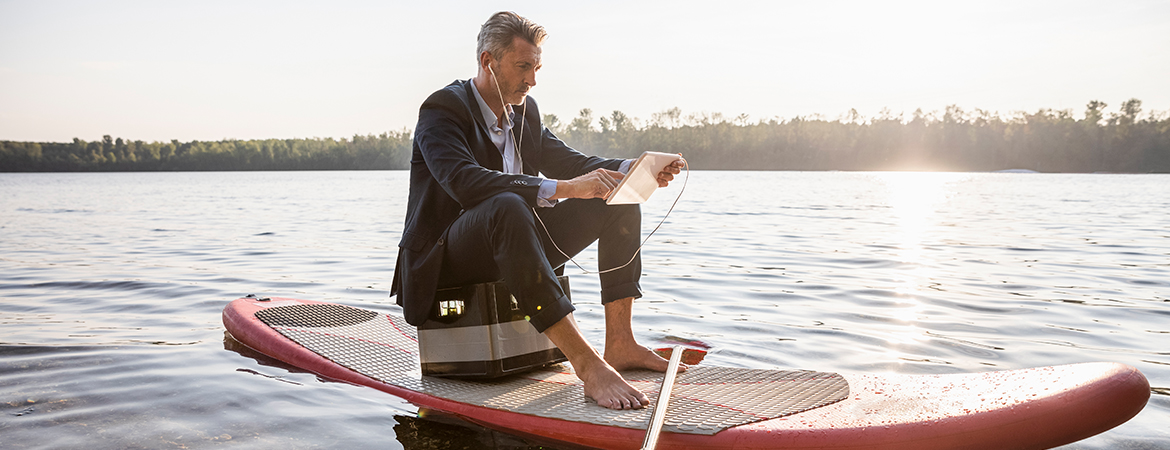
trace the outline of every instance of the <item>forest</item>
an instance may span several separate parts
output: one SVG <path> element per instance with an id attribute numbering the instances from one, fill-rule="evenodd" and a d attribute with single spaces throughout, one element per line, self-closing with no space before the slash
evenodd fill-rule
<path id="1" fill-rule="evenodd" d="M 752 121 L 745 115 L 729 118 L 717 113 L 684 114 L 677 107 L 660 112 L 643 121 L 618 111 L 596 118 L 588 108 L 567 122 L 552 114 L 543 116 L 544 125 L 570 145 L 587 154 L 632 158 L 644 151 L 683 153 L 694 170 L 891 170 L 990 171 L 1016 169 L 1052 172 L 1170 173 L 1170 114 L 1163 112 L 1142 113 L 1140 100 L 1130 98 L 1110 113 L 1106 103 L 1091 100 L 1079 118 L 1070 110 L 1041 109 L 1033 113 L 1019 112 L 1004 116 L 980 109 L 966 110 L 954 105 L 929 113 L 918 110 L 906 117 L 885 111 L 866 119 L 853 110 L 836 118 L 813 116 Z M 97 171 L 371 170 L 407 169 L 411 155 L 411 131 L 404 130 L 374 135 L 333 138 L 148 142 L 103 136 L 101 140 L 58 143 L 0 141 L 0 172 Z"/>

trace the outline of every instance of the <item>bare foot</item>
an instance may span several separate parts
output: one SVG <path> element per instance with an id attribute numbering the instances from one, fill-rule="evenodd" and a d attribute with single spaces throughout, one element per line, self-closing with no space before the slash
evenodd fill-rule
<path id="1" fill-rule="evenodd" d="M 669 361 L 659 356 L 651 350 L 634 342 L 628 343 L 607 343 L 604 358 L 606 362 L 616 370 L 645 369 L 660 372 L 664 372 L 668 369 Z M 678 372 L 681 373 L 687 369 L 686 365 L 680 364 Z"/>
<path id="2" fill-rule="evenodd" d="M 641 409 L 649 404 L 649 399 L 642 393 L 628 384 L 617 372 L 603 361 L 599 360 L 577 372 L 577 376 L 584 382 L 584 394 L 595 401 L 600 406 L 616 410 L 633 409 Z"/>
<path id="3" fill-rule="evenodd" d="M 573 315 L 569 314 L 545 330 L 544 334 L 565 354 L 577 375 L 584 382 L 584 394 L 595 401 L 601 406 L 613 409 L 639 409 L 649 404 L 648 398 L 630 385 L 611 367 L 601 357 L 585 340 L 577 327 Z"/>

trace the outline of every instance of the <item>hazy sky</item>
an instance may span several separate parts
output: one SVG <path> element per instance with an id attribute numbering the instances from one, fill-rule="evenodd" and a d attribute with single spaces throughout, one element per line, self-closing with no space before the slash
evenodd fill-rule
<path id="1" fill-rule="evenodd" d="M 41 141 L 96 140 L 105 134 L 139 140 L 200 140 L 348 136 L 413 128 L 422 99 L 453 80 L 474 76 L 477 27 L 495 10 L 514 10 L 545 26 L 551 34 L 544 47 L 544 65 L 532 94 L 544 111 L 568 120 L 584 107 L 599 115 L 618 110 L 645 120 L 655 113 L 675 106 L 687 113 L 747 114 L 754 120 L 819 114 L 833 119 L 854 108 L 867 117 L 887 107 L 895 114 L 939 110 L 951 104 L 1000 112 L 1070 109 L 1080 118 L 1088 100 L 1104 100 L 1112 113 L 1125 99 L 1140 98 L 1145 112 L 1170 110 L 1170 1 L 979 1 L 971 2 L 783 1 L 554 2 L 332 1 L 328 2 L 164 1 L 0 1 L 0 140 Z"/>

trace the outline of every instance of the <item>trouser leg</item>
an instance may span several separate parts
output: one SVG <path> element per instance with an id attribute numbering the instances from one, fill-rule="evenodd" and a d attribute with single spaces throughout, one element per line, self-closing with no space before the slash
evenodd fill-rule
<path id="1" fill-rule="evenodd" d="M 600 275 L 602 304 L 629 297 L 638 298 L 642 296 L 639 282 L 642 268 L 639 248 L 641 241 L 641 213 L 638 205 L 606 205 L 603 199 L 573 199 L 560 202 L 556 207 L 536 209 L 548 230 L 546 235 L 543 228 L 539 230 L 547 258 L 553 267 L 558 267 L 569 260 L 565 255 L 573 256 L 594 242 L 598 241 L 598 271 L 606 272 Z"/>
<path id="2" fill-rule="evenodd" d="M 602 301 L 606 303 L 623 298 L 641 296 L 638 280 L 641 272 L 640 255 L 636 255 L 640 237 L 640 211 L 636 205 L 606 206 L 603 200 L 571 200 L 562 202 L 552 208 L 537 208 L 542 226 L 520 195 L 508 193 L 495 196 L 464 212 L 448 230 L 446 250 L 438 287 L 448 287 L 503 280 L 534 327 L 541 332 L 574 310 L 572 305 L 556 280 L 553 269 L 568 260 L 561 252 L 571 256 L 598 240 L 599 263 L 602 270 L 625 265 L 621 268 L 601 275 Z"/>
<path id="3" fill-rule="evenodd" d="M 553 269 L 544 257 L 543 245 L 538 237 L 535 219 L 525 200 L 517 194 L 505 193 L 490 198 L 463 213 L 449 228 L 442 269 L 439 280 L 439 287 L 450 287 L 503 280 L 511 293 L 517 298 L 517 304 L 540 333 L 575 309 L 557 281 Z"/>

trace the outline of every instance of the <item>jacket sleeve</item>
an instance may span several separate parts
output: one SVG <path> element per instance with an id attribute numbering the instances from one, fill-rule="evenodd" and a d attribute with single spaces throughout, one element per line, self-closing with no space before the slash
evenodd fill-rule
<path id="1" fill-rule="evenodd" d="M 428 170 L 445 192 L 466 210 L 486 199 L 503 192 L 514 192 L 520 195 L 531 205 L 535 206 L 541 178 L 524 174 L 508 174 L 485 167 L 477 160 L 469 137 L 476 133 L 476 123 L 471 115 L 470 110 L 452 91 L 444 89 L 435 93 L 421 106 L 415 139 Z M 479 149 L 482 154 L 486 149 Z"/>

